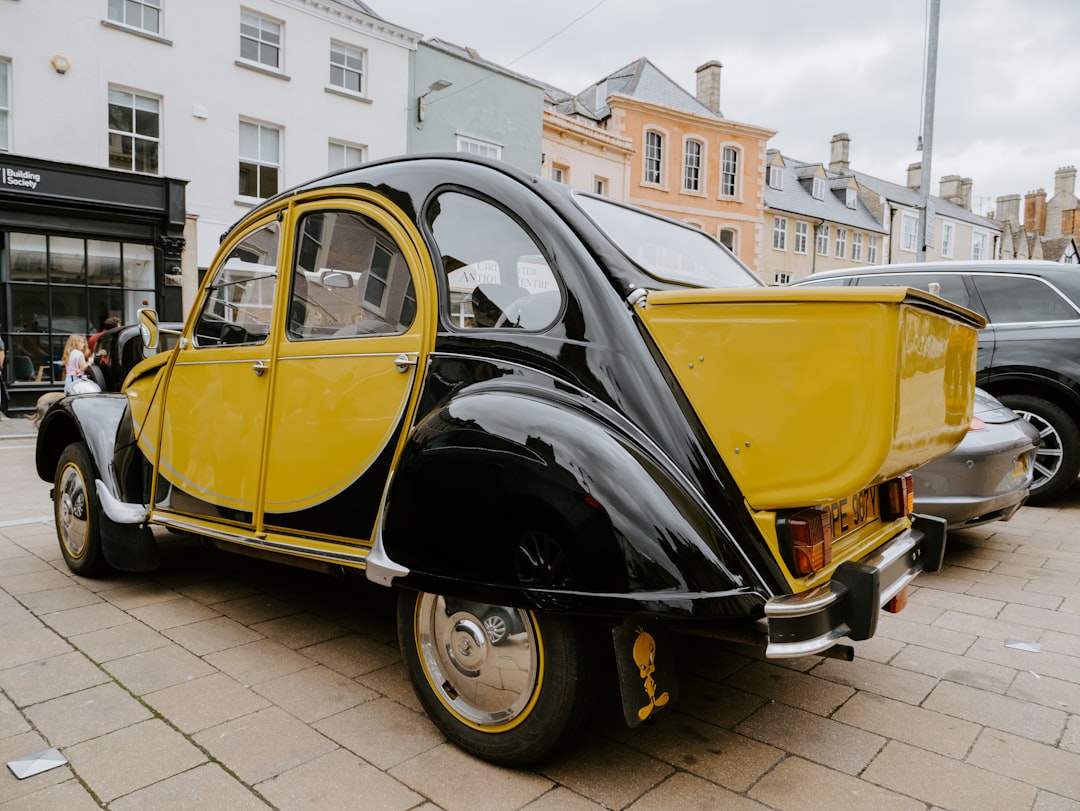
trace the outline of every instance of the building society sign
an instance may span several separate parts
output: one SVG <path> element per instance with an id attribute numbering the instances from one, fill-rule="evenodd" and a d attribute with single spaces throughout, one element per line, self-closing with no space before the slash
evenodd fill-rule
<path id="1" fill-rule="evenodd" d="M 41 181 L 41 175 L 30 171 L 0 166 L 0 186 L 23 188 L 31 190 L 36 190 L 38 185 Z"/>

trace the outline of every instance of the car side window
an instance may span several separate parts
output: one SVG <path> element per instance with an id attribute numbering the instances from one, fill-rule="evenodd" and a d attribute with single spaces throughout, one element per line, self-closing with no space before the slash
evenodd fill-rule
<path id="1" fill-rule="evenodd" d="M 978 307 L 974 303 L 961 275 L 954 273 L 929 273 L 889 273 L 859 278 L 858 285 L 863 286 L 905 286 L 929 292 L 930 285 L 935 283 L 940 286 L 937 293 L 940 297 L 966 308 L 978 311 Z"/>
<path id="2" fill-rule="evenodd" d="M 461 329 L 507 328 L 540 331 L 553 324 L 563 309 L 564 293 L 538 244 L 518 221 L 491 203 L 457 192 L 445 192 L 437 197 L 427 209 L 427 221 L 438 247 L 444 277 L 442 306 L 444 319 Z"/>
<path id="3" fill-rule="evenodd" d="M 280 226 L 273 222 L 254 231 L 243 239 L 227 256 L 212 281 L 194 330 L 194 344 L 198 347 L 229 345 L 258 345 L 266 342 L 270 328 L 277 275 L 277 264 L 280 240 Z"/>
<path id="4" fill-rule="evenodd" d="M 973 280 L 986 309 L 989 321 L 996 324 L 1007 323 L 1026 323 L 1079 320 L 1080 316 L 1075 307 L 1047 283 L 1039 278 L 987 274 L 972 276 Z"/>
<path id="5" fill-rule="evenodd" d="M 389 233 L 370 219 L 356 212 L 329 210 L 306 214 L 299 220 L 287 315 L 286 333 L 290 340 L 303 340 L 354 337 L 360 335 L 393 335 L 405 333 L 415 320 L 417 310 L 414 284 L 406 259 Z"/>

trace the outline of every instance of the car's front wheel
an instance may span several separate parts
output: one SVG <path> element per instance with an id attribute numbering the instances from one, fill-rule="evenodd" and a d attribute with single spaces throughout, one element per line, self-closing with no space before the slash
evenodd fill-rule
<path id="1" fill-rule="evenodd" d="M 1062 409 L 1053 403 L 1037 396 L 1019 394 L 999 395 L 999 400 L 1036 428 L 1041 436 L 1041 444 L 1035 457 L 1033 481 L 1027 503 L 1038 506 L 1050 503 L 1059 497 L 1075 482 L 1080 471 L 1080 432 L 1075 421 Z"/>
<path id="2" fill-rule="evenodd" d="M 77 575 L 92 577 L 105 573 L 109 567 L 102 550 L 101 535 L 101 510 L 96 490 L 95 472 L 86 443 L 72 443 L 63 451 L 57 466 L 54 483 L 54 517 L 62 554 L 69 569 Z"/>
<path id="3" fill-rule="evenodd" d="M 411 680 L 421 702 L 436 725 L 452 741 L 476 756 L 501 765 L 519 766 L 539 761 L 565 742 L 587 718 L 598 680 L 598 647 L 585 625 L 571 618 L 500 606 L 503 612 L 515 612 L 524 631 L 500 637 L 497 650 L 483 619 L 491 615 L 491 607 L 470 603 L 466 610 L 438 595 L 402 590 L 399 595 L 397 623 L 402 653 Z"/>

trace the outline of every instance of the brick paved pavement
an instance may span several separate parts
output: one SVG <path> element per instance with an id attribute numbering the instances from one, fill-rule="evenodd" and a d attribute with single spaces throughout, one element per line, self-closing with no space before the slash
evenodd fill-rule
<path id="1" fill-rule="evenodd" d="M 877 638 L 857 644 L 854 663 L 818 658 L 774 663 L 725 652 L 713 643 L 690 639 L 679 646 L 682 698 L 674 711 L 631 733 L 608 706 L 580 744 L 540 770 L 515 772 L 476 761 L 446 742 L 423 716 L 409 686 L 396 649 L 391 592 L 358 580 L 340 580 L 210 551 L 190 539 L 164 538 L 164 565 L 157 573 L 87 580 L 70 575 L 59 554 L 45 485 L 32 472 L 34 432 L 23 420 L 0 420 L 0 763 L 57 746 L 70 764 L 20 781 L 0 765 L 0 810 L 329 808 L 428 809 L 754 809 L 1080 809 L 1080 487 L 1058 508 L 1025 508 L 1009 523 L 951 535 L 945 572 L 920 576 L 905 612 L 883 617 Z M 1013 642 L 1038 643 L 1038 652 L 1015 648 Z"/>

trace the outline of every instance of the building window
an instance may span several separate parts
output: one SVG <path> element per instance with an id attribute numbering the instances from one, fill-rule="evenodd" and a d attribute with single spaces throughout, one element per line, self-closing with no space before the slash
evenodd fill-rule
<path id="1" fill-rule="evenodd" d="M 787 272 L 774 272 L 774 285 L 788 285 L 791 281 L 791 274 Z"/>
<path id="2" fill-rule="evenodd" d="M 475 138 L 457 135 L 457 151 L 495 159 L 501 159 L 501 146 Z"/>
<path id="3" fill-rule="evenodd" d="M 912 252 L 917 251 L 917 241 L 918 219 L 915 215 L 907 213 L 902 213 L 901 243 L 901 250 Z"/>
<path id="4" fill-rule="evenodd" d="M 861 232 L 853 232 L 852 237 L 852 241 L 851 260 L 854 262 L 861 262 L 863 250 L 864 236 Z"/>
<path id="5" fill-rule="evenodd" d="M 360 95 L 364 93 L 364 77 L 365 51 L 335 42 L 331 42 L 330 49 L 330 85 Z"/>
<path id="6" fill-rule="evenodd" d="M 568 177 L 569 171 L 568 167 L 561 165 L 553 164 L 551 170 L 551 179 L 560 183 L 568 183 Z"/>
<path id="7" fill-rule="evenodd" d="M 142 96 L 132 92 L 110 88 L 108 100 L 109 167 L 113 168 L 150 174 L 158 174 L 160 142 L 160 103 L 158 99 Z"/>
<path id="8" fill-rule="evenodd" d="M 9 151 L 11 147 L 11 137 L 10 133 L 11 125 L 10 82 L 10 63 L 0 59 L 0 151 Z"/>
<path id="9" fill-rule="evenodd" d="M 737 253 L 737 234 L 734 229 L 722 228 L 719 233 L 719 241 L 733 253 Z"/>
<path id="10" fill-rule="evenodd" d="M 602 195 L 607 195 L 607 179 L 600 177 L 594 177 L 594 183 L 593 190 L 595 194 Z"/>
<path id="11" fill-rule="evenodd" d="M 241 11 L 240 54 L 242 59 L 275 69 L 280 69 L 280 54 L 282 42 L 282 26 L 278 23 L 256 14 L 246 11 Z"/>
<path id="12" fill-rule="evenodd" d="M 876 264 L 878 260 L 878 247 L 879 239 L 877 235 L 869 235 L 868 239 L 867 254 L 867 262 L 870 264 Z"/>
<path id="13" fill-rule="evenodd" d="M 952 258 L 954 250 L 954 223 L 942 221 L 941 251 L 942 258 Z"/>
<path id="14" fill-rule="evenodd" d="M 644 182 L 659 185 L 662 181 L 663 136 L 659 133 L 654 131 L 648 131 L 646 135 L 646 146 L 644 158 Z"/>
<path id="15" fill-rule="evenodd" d="M 830 231 L 830 226 L 825 224 L 821 224 L 816 227 L 816 254 L 822 256 L 827 256 L 828 252 L 828 246 Z"/>
<path id="16" fill-rule="evenodd" d="M 812 198 L 819 200 L 823 200 L 825 196 L 826 186 L 824 179 L 815 176 L 812 180 Z"/>
<path id="17" fill-rule="evenodd" d="M 732 147 L 724 147 L 722 155 L 722 160 L 720 192 L 722 196 L 726 196 L 735 197 L 737 190 L 738 166 L 738 151 Z"/>
<path id="18" fill-rule="evenodd" d="M 769 166 L 768 171 L 768 183 L 769 187 L 778 190 L 783 190 L 783 168 L 779 166 Z"/>
<path id="19" fill-rule="evenodd" d="M 842 259 L 846 258 L 847 242 L 847 229 L 838 227 L 836 231 L 835 252 L 835 256 Z"/>
<path id="20" fill-rule="evenodd" d="M 702 146 L 701 142 L 693 140 L 686 140 L 685 145 L 683 176 L 683 190 L 690 192 L 701 192 L 701 174 Z"/>
<path id="21" fill-rule="evenodd" d="M 794 250 L 795 254 L 807 254 L 808 250 L 808 246 L 809 224 L 804 221 L 797 221 L 795 225 Z"/>
<path id="22" fill-rule="evenodd" d="M 241 120 L 239 136 L 239 194 L 244 197 L 255 198 L 267 198 L 277 193 L 279 189 L 280 171 L 280 150 L 281 130 L 272 126 Z"/>
<path id="23" fill-rule="evenodd" d="M 160 34 L 161 0 L 108 0 L 108 17 L 110 21 L 151 33 L 156 35 Z"/>
<path id="24" fill-rule="evenodd" d="M 335 171 L 361 165 L 364 161 L 364 147 L 353 145 L 347 143 L 330 140 L 328 144 L 328 171 Z"/>
<path id="25" fill-rule="evenodd" d="M 974 232 L 972 235 L 972 260 L 980 260 L 988 258 L 987 248 L 988 240 L 988 235 L 984 232 Z"/>
<path id="26" fill-rule="evenodd" d="M 855 209 L 857 205 L 857 191 L 851 187 L 846 190 L 846 206 L 850 209 Z"/>
<path id="27" fill-rule="evenodd" d="M 786 251 L 787 234 L 788 222 L 786 217 L 774 216 L 773 249 L 782 251 Z"/>

